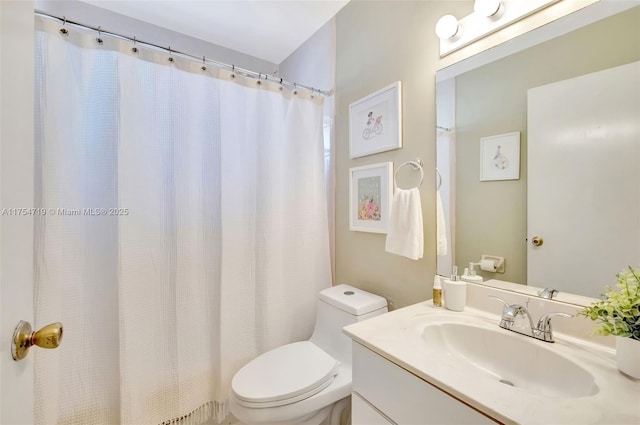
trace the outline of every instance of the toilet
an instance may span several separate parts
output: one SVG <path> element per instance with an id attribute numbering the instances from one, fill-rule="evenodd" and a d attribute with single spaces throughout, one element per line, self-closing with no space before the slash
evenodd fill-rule
<path id="1" fill-rule="evenodd" d="M 244 425 L 276 424 L 281 425 L 304 425 L 335 424 L 351 393 L 351 339 L 342 333 L 342 327 L 388 312 L 385 298 L 342 284 L 321 291 L 318 295 L 316 321 L 313 333 L 309 341 L 296 342 L 279 347 L 263 354 L 250 362 L 237 372 L 232 381 L 232 393 L 229 400 L 230 412 Z"/>

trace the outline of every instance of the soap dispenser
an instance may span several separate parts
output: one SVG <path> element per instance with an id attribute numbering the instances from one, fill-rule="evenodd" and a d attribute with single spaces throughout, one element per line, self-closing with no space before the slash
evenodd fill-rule
<path id="1" fill-rule="evenodd" d="M 466 282 L 460 280 L 460 276 L 458 274 L 457 266 L 453 266 L 451 278 L 443 281 L 443 288 L 444 304 L 447 309 L 454 311 L 463 311 L 466 304 Z"/>
<path id="2" fill-rule="evenodd" d="M 436 274 L 434 278 L 433 291 L 433 305 L 439 307 L 443 306 L 442 305 L 442 290 L 440 277 Z"/>
<path id="3" fill-rule="evenodd" d="M 484 282 L 482 276 L 477 275 L 474 266 L 479 263 L 476 263 L 470 262 L 469 267 L 464 269 L 464 273 L 461 277 L 461 279 L 467 282 L 476 283 L 480 283 Z"/>

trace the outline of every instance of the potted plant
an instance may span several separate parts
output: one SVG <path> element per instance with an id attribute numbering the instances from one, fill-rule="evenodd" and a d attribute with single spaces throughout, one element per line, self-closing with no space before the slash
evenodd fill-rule
<path id="1" fill-rule="evenodd" d="M 616 337 L 616 356 L 619 370 L 633 378 L 640 379 L 640 270 L 630 266 L 616 275 L 617 281 L 614 287 L 607 287 L 602 299 L 583 309 L 578 313 L 598 322 L 594 329 L 593 333 L 597 335 L 612 335 Z"/>

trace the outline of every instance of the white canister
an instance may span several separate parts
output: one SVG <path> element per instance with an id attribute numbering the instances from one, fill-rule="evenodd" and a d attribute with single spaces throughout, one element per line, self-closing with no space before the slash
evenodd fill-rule
<path id="1" fill-rule="evenodd" d="M 466 304 L 466 297 L 467 287 L 466 282 L 460 281 L 453 281 L 447 278 L 442 284 L 444 304 L 447 309 L 455 311 L 463 311 Z"/>
<path id="2" fill-rule="evenodd" d="M 640 379 L 640 341 L 625 337 L 616 336 L 616 352 L 617 366 L 620 371 L 636 379 Z M 446 301 L 446 295 L 445 297 L 445 303 Z"/>

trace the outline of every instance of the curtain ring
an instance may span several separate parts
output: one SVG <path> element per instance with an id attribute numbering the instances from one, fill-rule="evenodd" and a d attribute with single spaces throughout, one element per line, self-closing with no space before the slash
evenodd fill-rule
<path id="1" fill-rule="evenodd" d="M 69 35 L 69 31 L 65 28 L 64 28 L 66 24 L 66 16 L 63 16 L 63 27 L 59 30 L 60 34 L 64 36 L 68 36 Z"/>
<path id="2" fill-rule="evenodd" d="M 236 65 L 232 64 L 232 71 L 231 78 L 235 78 L 235 73 L 234 75 L 235 70 L 235 66 Z"/>
<path id="3" fill-rule="evenodd" d="M 138 48 L 136 46 L 136 40 L 137 42 L 135 35 L 133 38 L 133 46 L 131 50 L 134 53 L 138 53 Z"/>
<path id="4" fill-rule="evenodd" d="M 205 60 L 205 56 L 203 56 L 202 61 L 202 65 L 201 69 L 202 71 L 206 71 L 207 67 L 206 69 Z"/>
<path id="5" fill-rule="evenodd" d="M 258 78 L 257 84 L 260 85 L 261 85 L 261 80 L 260 82 L 261 77 L 261 73 L 259 73 Z"/>
<path id="6" fill-rule="evenodd" d="M 97 30 L 98 34 L 98 37 L 96 38 L 96 42 L 101 45 L 104 43 L 103 39 L 101 37 L 101 27 L 99 26 Z"/>
<path id="7" fill-rule="evenodd" d="M 168 48 L 169 52 L 169 56 L 168 61 L 172 63 L 174 62 L 174 58 L 172 56 L 172 51 L 170 45 Z"/>

